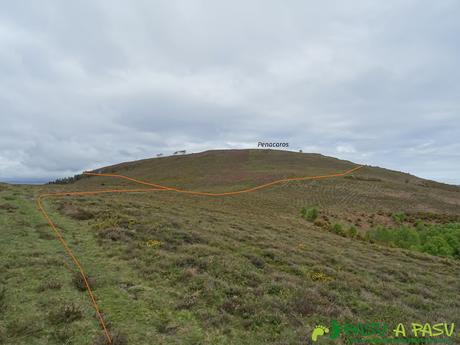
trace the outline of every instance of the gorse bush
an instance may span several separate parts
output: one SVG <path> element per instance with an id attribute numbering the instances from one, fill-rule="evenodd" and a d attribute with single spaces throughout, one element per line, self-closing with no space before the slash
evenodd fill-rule
<path id="1" fill-rule="evenodd" d="M 392 215 L 392 216 L 395 221 L 400 224 L 402 224 L 406 219 L 406 214 L 403 212 L 399 212 Z"/>
<path id="2" fill-rule="evenodd" d="M 331 227 L 331 231 L 339 235 L 344 235 L 343 229 L 341 224 L 338 223 L 334 223 Z"/>
<path id="3" fill-rule="evenodd" d="M 351 238 L 353 238 L 357 236 L 357 228 L 354 226 L 350 226 L 347 232 L 347 236 Z"/>
<path id="4" fill-rule="evenodd" d="M 304 206 L 301 210 L 301 214 L 303 218 L 311 222 L 314 222 L 317 218 L 319 214 L 319 211 L 315 208 L 314 207 L 306 209 Z"/>

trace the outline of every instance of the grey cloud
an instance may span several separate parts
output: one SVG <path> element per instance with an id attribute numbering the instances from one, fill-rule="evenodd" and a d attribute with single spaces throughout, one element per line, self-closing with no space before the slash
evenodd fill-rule
<path id="1" fill-rule="evenodd" d="M 407 171 L 426 177 L 459 184 L 460 152 L 457 139 L 460 135 L 459 71 L 460 49 L 458 45 L 460 6 L 457 1 L 387 1 L 383 3 L 364 1 L 285 2 L 273 1 L 144 1 L 130 2 L 97 0 L 72 3 L 57 1 L 15 1 L 2 5 L 0 17 L 0 180 L 49 179 L 116 162 L 148 157 L 178 149 L 201 150 L 213 148 L 251 147 L 261 140 L 289 141 L 292 148 L 314 151 L 360 162 Z"/>

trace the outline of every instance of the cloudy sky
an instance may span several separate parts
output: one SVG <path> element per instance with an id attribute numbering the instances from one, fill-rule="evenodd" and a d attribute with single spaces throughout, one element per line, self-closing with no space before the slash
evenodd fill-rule
<path id="1" fill-rule="evenodd" d="M 222 0 L 68 1 L 16 1 L 2 1 L 0 8 L 0 181 L 42 181 L 117 162 L 138 159 L 183 149 L 193 152 L 216 148 L 254 148 L 258 141 L 288 141 L 291 149 L 322 153 L 358 162 L 386 167 L 445 182 L 460 184 L 460 2 L 456 0 L 428 1 L 385 0 L 321 1 Z"/>

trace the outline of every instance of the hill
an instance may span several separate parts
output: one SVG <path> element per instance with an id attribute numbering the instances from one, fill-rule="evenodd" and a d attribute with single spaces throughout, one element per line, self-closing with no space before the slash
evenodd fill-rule
<path id="1" fill-rule="evenodd" d="M 342 322 L 384 322 L 394 327 L 399 323 L 424 322 L 460 322 L 460 263 L 456 250 L 460 216 L 460 188 L 421 179 L 411 175 L 375 167 L 366 166 L 346 176 L 279 183 L 252 193 L 215 197 L 178 193 L 173 190 L 50 197 L 43 199 L 45 208 L 84 268 L 106 324 L 116 344 L 306 344 L 316 324 L 330 325 L 333 319 Z M 6 344 L 107 344 L 79 273 L 35 205 L 38 194 L 60 192 L 147 188 L 132 181 L 108 176 L 79 176 L 70 183 L 39 186 L 0 185 L 0 283 L 0 339 Z M 142 160 L 96 169 L 96 173 L 122 175 L 175 188 L 218 193 L 246 189 L 279 179 L 336 174 L 357 167 L 354 163 L 320 155 L 268 150 L 228 150 Z M 346 344 L 343 334 L 339 339 L 321 339 L 322 344 Z"/>
<path id="2" fill-rule="evenodd" d="M 222 191 L 229 191 L 247 188 L 279 179 L 303 176 L 316 176 L 345 171 L 357 166 L 358 164 L 322 155 L 272 150 L 217 150 L 194 154 L 150 159 L 124 163 L 99 169 L 96 172 L 119 174 L 164 185 L 196 190 L 217 192 Z M 311 198 L 307 204 L 355 213 L 360 210 L 394 212 L 402 211 L 411 212 L 427 212 L 460 215 L 459 187 L 422 179 L 409 174 L 375 167 L 367 167 L 341 180 L 307 181 L 276 186 L 276 195 L 287 200 Z M 129 181 L 101 177 L 78 181 L 78 186 L 85 188 L 96 188 L 102 186 L 132 185 Z"/>

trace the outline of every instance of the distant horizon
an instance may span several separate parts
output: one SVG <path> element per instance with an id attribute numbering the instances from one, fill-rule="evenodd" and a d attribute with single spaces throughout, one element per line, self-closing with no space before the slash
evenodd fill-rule
<path id="1" fill-rule="evenodd" d="M 3 183 L 15 185 L 42 185 L 47 184 L 55 179 L 48 180 L 48 179 L 29 180 L 25 179 L 24 180 L 8 179 L 4 179 L 0 178 L 0 183 Z"/>

